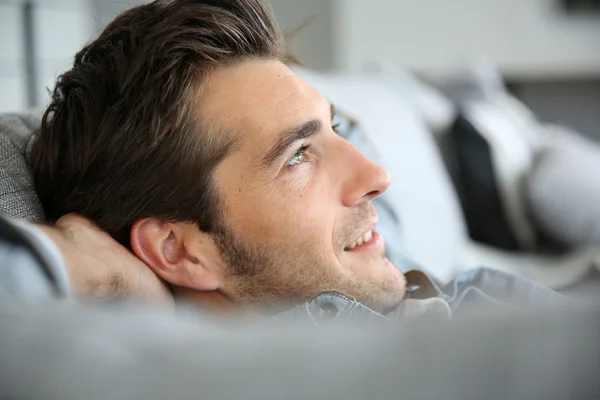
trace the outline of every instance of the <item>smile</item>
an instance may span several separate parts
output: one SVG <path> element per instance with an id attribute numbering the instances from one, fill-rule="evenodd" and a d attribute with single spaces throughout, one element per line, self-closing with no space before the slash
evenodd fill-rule
<path id="1" fill-rule="evenodd" d="M 355 249 L 353 248 L 359 247 L 370 242 L 372 240 L 373 236 L 373 231 L 369 229 L 364 235 L 360 237 L 354 242 L 349 245 L 344 249 L 345 251 Z"/>

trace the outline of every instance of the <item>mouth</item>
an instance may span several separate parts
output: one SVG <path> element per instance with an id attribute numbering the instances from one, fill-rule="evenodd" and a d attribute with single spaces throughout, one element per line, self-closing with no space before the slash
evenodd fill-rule
<path id="1" fill-rule="evenodd" d="M 351 250 L 355 248 L 363 245 L 368 243 L 372 240 L 373 236 L 373 230 L 369 230 L 361 236 L 356 240 L 344 248 L 345 251 Z"/>
<path id="2" fill-rule="evenodd" d="M 364 233 L 354 241 L 348 245 L 343 249 L 345 252 L 368 251 L 377 250 L 383 246 L 383 239 L 379 233 L 375 231 L 371 228 Z"/>

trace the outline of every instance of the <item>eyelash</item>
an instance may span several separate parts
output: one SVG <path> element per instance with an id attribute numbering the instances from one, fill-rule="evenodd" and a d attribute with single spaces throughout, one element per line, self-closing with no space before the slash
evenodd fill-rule
<path id="1" fill-rule="evenodd" d="M 304 156 L 305 157 L 304 153 L 312 146 L 312 143 L 309 143 L 309 144 L 301 146 L 294 154 L 287 163 L 287 166 L 292 168 L 297 166 L 305 162 L 305 160 L 297 161 L 293 160 L 297 160 L 300 155 Z M 337 123 L 333 125 L 332 126 L 333 131 L 338 134 L 340 133 L 336 130 L 340 128 L 340 123 Z"/>
<path id="2" fill-rule="evenodd" d="M 338 130 L 341 124 L 339 123 L 337 123 L 332 125 L 332 128 L 335 133 L 339 134 Z"/>
<path id="3" fill-rule="evenodd" d="M 295 161 L 300 155 L 305 158 L 305 153 L 312 145 L 310 142 L 309 144 L 301 146 L 296 152 L 290 159 L 287 163 L 288 168 L 289 167 L 295 167 L 303 163 L 306 160 Z"/>

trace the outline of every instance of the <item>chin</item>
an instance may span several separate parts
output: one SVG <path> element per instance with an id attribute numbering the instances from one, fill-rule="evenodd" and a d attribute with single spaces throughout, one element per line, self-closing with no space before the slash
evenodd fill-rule
<path id="1" fill-rule="evenodd" d="M 406 283 L 405 277 L 401 271 L 393 264 L 386 258 L 384 258 L 382 263 L 378 265 L 373 268 L 372 280 L 376 280 L 380 282 L 383 287 L 395 287 L 397 290 L 404 291 Z"/>
<path id="2" fill-rule="evenodd" d="M 406 279 L 403 274 L 399 269 L 386 259 L 389 269 L 389 271 L 381 282 L 381 289 L 379 298 L 379 302 L 382 308 L 386 311 L 396 306 L 404 299 L 406 292 Z"/>
<path id="3" fill-rule="evenodd" d="M 406 280 L 403 274 L 390 262 L 386 260 L 388 264 L 385 271 L 381 274 L 371 275 L 363 279 L 360 292 L 354 296 L 360 302 L 366 306 L 380 313 L 386 313 L 397 306 L 405 298 L 406 288 Z"/>

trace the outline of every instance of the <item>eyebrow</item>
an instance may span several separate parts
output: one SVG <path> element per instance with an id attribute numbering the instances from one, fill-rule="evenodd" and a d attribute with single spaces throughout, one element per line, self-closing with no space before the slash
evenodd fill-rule
<path id="1" fill-rule="evenodd" d="M 289 147 L 297 141 L 303 139 L 313 136 L 319 133 L 322 127 L 322 123 L 321 120 L 315 119 L 286 130 L 279 134 L 275 143 L 262 159 L 260 164 L 264 168 L 268 168 L 284 154 Z M 332 121 L 335 114 L 335 108 L 332 103 L 330 106 L 331 116 Z"/>

